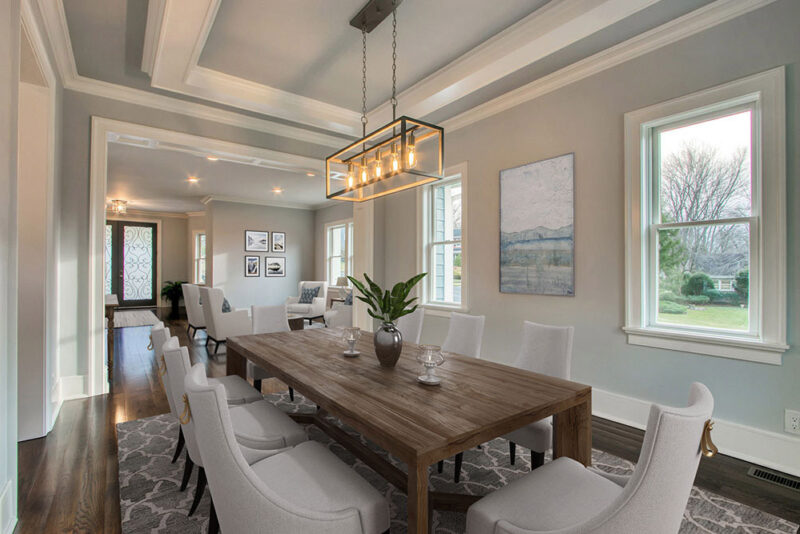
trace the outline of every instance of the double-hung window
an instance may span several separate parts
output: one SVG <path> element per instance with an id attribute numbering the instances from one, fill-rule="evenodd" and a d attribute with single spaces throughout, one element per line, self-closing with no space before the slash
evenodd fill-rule
<path id="1" fill-rule="evenodd" d="M 194 236 L 193 251 L 193 283 L 202 285 L 206 283 L 206 236 L 205 232 L 195 232 Z"/>
<path id="2" fill-rule="evenodd" d="M 783 74 L 782 68 L 665 103 L 626 114 L 626 194 L 627 198 L 626 263 L 626 329 L 629 343 L 779 364 L 785 345 L 785 158 Z"/>
<path id="3" fill-rule="evenodd" d="M 448 177 L 442 180 L 421 188 L 418 197 L 418 211 L 421 217 L 419 231 L 420 245 L 419 270 L 429 273 L 421 283 L 421 302 L 428 307 L 446 310 L 465 310 L 467 306 L 466 291 L 465 247 L 466 235 L 466 165 L 462 165 L 447 170 Z"/>
<path id="4" fill-rule="evenodd" d="M 335 285 L 340 277 L 351 276 L 353 269 L 353 220 L 345 220 L 326 225 L 326 265 L 327 279 L 330 285 Z"/>

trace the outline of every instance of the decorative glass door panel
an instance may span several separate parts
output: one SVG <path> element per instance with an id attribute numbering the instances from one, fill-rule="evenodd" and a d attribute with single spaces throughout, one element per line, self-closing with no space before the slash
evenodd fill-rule
<path id="1" fill-rule="evenodd" d="M 156 248 L 156 225 L 152 223 L 143 223 L 120 221 L 110 221 L 106 229 L 106 265 L 109 270 L 106 274 L 106 280 L 111 286 L 111 293 L 116 293 L 121 306 L 155 306 L 157 297 Z"/>

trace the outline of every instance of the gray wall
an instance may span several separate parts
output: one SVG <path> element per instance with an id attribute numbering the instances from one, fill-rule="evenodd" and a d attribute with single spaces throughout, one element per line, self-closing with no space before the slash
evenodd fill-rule
<path id="1" fill-rule="evenodd" d="M 314 271 L 314 213 L 310 210 L 283 208 L 217 201 L 210 201 L 207 206 L 209 225 L 207 229 L 212 236 L 213 274 L 212 285 L 223 289 L 228 300 L 234 308 L 244 308 L 253 305 L 275 305 L 283 303 L 287 297 L 297 295 L 299 281 L 312 279 Z M 286 253 L 244 252 L 244 230 L 280 231 L 286 234 Z M 264 260 L 266 256 L 286 257 L 286 277 L 264 277 Z M 244 258 L 247 254 L 260 257 L 260 277 L 244 277 Z"/>
<path id="2" fill-rule="evenodd" d="M 326 276 L 326 270 L 325 243 L 326 239 L 325 230 L 325 225 L 332 222 L 353 218 L 353 206 L 351 202 L 345 201 L 340 201 L 326 208 L 319 209 L 314 212 L 314 235 L 315 249 L 314 253 L 315 257 L 314 264 L 315 265 L 314 276 L 315 280 L 325 280 Z"/>
<path id="3" fill-rule="evenodd" d="M 508 363 L 518 347 L 522 320 L 575 325 L 573 378 L 602 389 L 647 400 L 676 404 L 685 402 L 689 384 L 696 379 L 709 385 L 716 398 L 716 417 L 776 432 L 783 432 L 783 408 L 800 409 L 800 351 L 797 347 L 800 333 L 800 285 L 797 274 L 800 267 L 800 197 L 798 189 L 800 170 L 798 91 L 800 84 L 800 1 L 783 0 L 447 135 L 446 158 L 448 165 L 469 161 L 468 262 L 471 313 L 487 315 L 483 354 L 487 358 Z M 788 327 L 791 350 L 785 354 L 782 367 L 628 345 L 621 329 L 624 321 L 624 217 L 623 113 L 779 66 L 787 64 L 788 224 Z M 499 170 L 571 152 L 576 154 L 576 294 L 575 298 L 502 294 L 498 291 Z M 415 271 L 415 236 L 403 222 L 415 212 L 415 194 L 411 192 L 390 196 L 385 211 L 385 271 L 387 283 L 406 277 Z M 442 343 L 449 320 L 429 316 L 422 336 L 425 342 Z"/>

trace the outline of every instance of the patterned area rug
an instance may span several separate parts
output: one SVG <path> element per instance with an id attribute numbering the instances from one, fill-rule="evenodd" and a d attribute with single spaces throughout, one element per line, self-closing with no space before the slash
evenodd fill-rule
<path id="1" fill-rule="evenodd" d="M 126 534 L 137 534 L 146 532 L 207 533 L 209 502 L 208 491 L 194 518 L 186 515 L 191 504 L 196 480 L 196 469 L 187 491 L 178 492 L 183 469 L 183 459 L 170 464 L 178 433 L 178 424 L 169 414 L 118 424 L 119 466 L 122 530 Z M 695 487 L 692 491 L 680 533 L 735 533 L 739 534 L 796 533 L 798 525 Z M 435 490 L 480 495 L 488 493 L 529 472 L 530 454 L 518 454 L 516 467 L 509 464 L 507 441 L 496 439 L 480 448 L 465 452 L 461 483 L 453 483 L 453 460 L 446 461 L 444 472 L 439 475 L 432 466 L 430 481 Z M 390 504 L 392 534 L 406 532 L 406 495 L 383 479 L 349 452 L 315 427 L 309 426 L 309 438 L 324 444 L 386 496 Z M 441 534 L 461 534 L 465 529 L 465 514 L 450 512 L 434 512 L 434 532 Z M 594 449 L 593 454 L 594 466 L 613 473 L 626 474 L 632 473 L 633 463 Z M 296 393 L 295 402 L 289 402 L 288 393 L 266 396 L 283 410 L 313 413 L 315 407 Z M 405 465 L 359 436 L 363 442 L 386 457 L 403 470 Z M 357 437 L 356 431 L 345 429 Z"/>
<path id="2" fill-rule="evenodd" d="M 155 314 L 150 310 L 123 310 L 114 312 L 114 328 L 146 326 L 154 325 L 160 321 Z"/>

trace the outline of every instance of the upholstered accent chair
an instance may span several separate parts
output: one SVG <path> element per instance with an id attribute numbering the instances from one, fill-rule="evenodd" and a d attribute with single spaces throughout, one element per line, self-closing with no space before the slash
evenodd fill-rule
<path id="1" fill-rule="evenodd" d="M 203 303 L 202 308 L 206 322 L 207 334 L 206 347 L 211 340 L 215 343 L 214 354 L 216 354 L 220 344 L 226 342 L 227 338 L 242 335 L 249 335 L 252 331 L 252 323 L 247 309 L 232 310 L 226 313 L 222 312 L 224 297 L 224 292 L 220 288 L 199 287 L 200 294 Z"/>
<path id="2" fill-rule="evenodd" d="M 335 302 L 331 308 L 324 313 L 324 319 L 325 325 L 329 328 L 340 328 L 351 327 L 353 323 L 353 308 L 352 304 L 347 304 L 340 302 Z"/>
<path id="3" fill-rule="evenodd" d="M 301 281 L 298 285 L 298 296 L 286 298 L 286 308 L 288 313 L 298 314 L 309 317 L 323 316 L 326 309 L 328 284 L 326 281 Z M 312 289 L 316 287 L 320 288 L 315 298 L 313 298 L 311 303 L 299 303 L 304 289 Z"/>
<path id="4" fill-rule="evenodd" d="M 570 376 L 574 327 L 551 326 L 524 321 L 521 346 L 513 366 L 526 370 L 568 380 Z M 504 437 L 509 440 L 510 463 L 514 466 L 517 443 L 531 450 L 531 468 L 536 469 L 544 463 L 544 453 L 552 447 L 553 433 L 552 416 L 525 426 L 510 433 Z"/>
<path id="5" fill-rule="evenodd" d="M 282 411 L 263 399 L 250 403 L 232 406 L 230 412 L 235 438 L 244 456 L 251 463 L 271 455 L 273 451 L 291 447 L 308 439 L 305 430 Z M 185 346 L 164 352 L 174 405 L 182 412 L 178 415 L 185 437 L 187 453 L 181 491 L 185 490 L 194 465 L 198 465 L 198 480 L 193 503 L 189 512 L 190 517 L 195 512 L 203 495 L 207 481 L 202 456 L 199 450 L 194 425 L 190 419 L 190 409 L 185 406 L 184 395 L 184 380 L 191 367 L 188 350 Z M 220 386 L 226 405 L 230 405 L 224 381 L 217 379 L 207 379 L 208 383 Z"/>
<path id="6" fill-rule="evenodd" d="M 480 358 L 485 321 L 485 316 L 474 316 L 453 312 L 451 316 L 447 335 L 442 345 L 442 351 L 455 353 L 474 358 Z M 454 480 L 457 484 L 460 480 L 460 474 L 463 461 L 463 453 L 458 453 L 455 458 Z M 438 461 L 438 470 L 440 474 L 443 470 L 444 461 Z"/>
<path id="7" fill-rule="evenodd" d="M 631 476 L 612 475 L 582 465 L 566 457 L 559 458 L 477 501 L 468 509 L 466 534 L 592 533 L 597 534 L 674 534 L 678 532 L 701 456 L 700 444 L 705 425 L 713 412 L 713 398 L 707 387 L 695 382 L 690 388 L 688 407 L 678 408 L 655 405 L 651 407 L 645 436 L 638 462 Z"/>
<path id="8" fill-rule="evenodd" d="M 264 334 L 290 331 L 285 304 L 276 306 L 252 306 L 251 310 L 251 314 L 253 326 L 253 334 Z M 270 373 L 247 360 L 247 371 L 248 377 L 252 378 L 254 387 L 260 392 L 262 387 L 262 380 L 273 377 Z M 290 386 L 289 391 L 291 400 L 294 401 L 294 390 Z"/>
<path id="9" fill-rule="evenodd" d="M 415 311 L 398 319 L 396 327 L 401 333 L 403 340 L 410 343 L 419 344 L 423 326 L 425 310 L 421 305 Z"/>
<path id="10" fill-rule="evenodd" d="M 249 465 L 237 444 L 232 417 L 224 399 L 224 393 L 220 387 L 208 383 L 202 365 L 197 364 L 184 381 L 201 452 L 205 460 L 212 500 L 212 506 L 209 533 L 216 534 L 221 527 L 225 533 L 254 534 L 268 530 L 287 534 L 377 534 L 388 531 L 390 522 L 388 503 L 379 492 L 320 443 L 308 441 Z"/>
<path id="11" fill-rule="evenodd" d="M 164 351 L 176 349 L 179 347 L 179 341 L 177 337 L 171 336 L 169 328 L 165 328 L 163 322 L 159 322 L 151 328 L 151 337 L 153 350 L 155 354 L 155 360 L 169 406 L 171 415 L 178 421 L 179 414 L 174 403 L 171 388 L 171 384 L 166 376 L 166 365 L 164 361 Z M 171 463 L 175 463 L 179 457 L 184 447 L 184 437 L 182 429 L 179 426 L 179 434 L 175 452 Z"/>
<path id="12" fill-rule="evenodd" d="M 187 334 L 192 340 L 199 329 L 206 329 L 206 322 L 202 306 L 200 303 L 200 295 L 199 286 L 193 284 L 183 283 L 181 287 L 182 289 L 187 315 Z"/>

